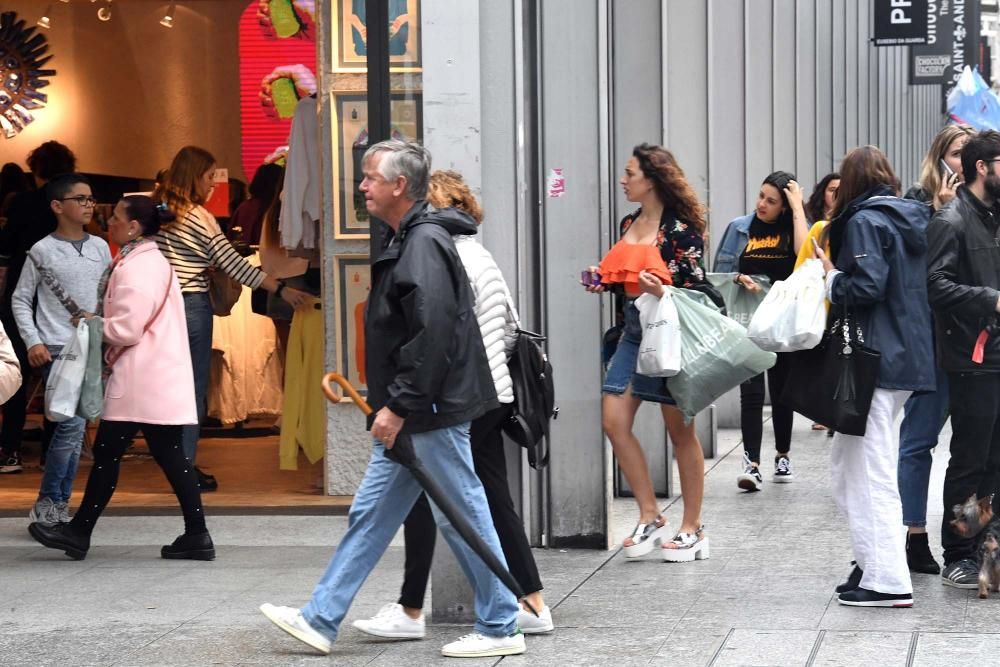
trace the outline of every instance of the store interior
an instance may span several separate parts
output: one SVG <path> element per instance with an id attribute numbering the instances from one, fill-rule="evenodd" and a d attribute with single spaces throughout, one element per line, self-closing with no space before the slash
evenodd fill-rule
<path id="1" fill-rule="evenodd" d="M 304 19 L 287 35 L 287 27 L 261 19 L 258 0 L 191 0 L 177 3 L 160 0 L 55 0 L 5 0 L 1 12 L 12 12 L 45 39 L 49 56 L 45 104 L 31 110 L 32 120 L 12 136 L 0 136 L 0 164 L 13 162 L 25 168 L 28 152 L 45 141 L 55 140 L 68 146 L 77 157 L 77 170 L 90 176 L 99 206 L 91 232 L 104 235 L 101 223 L 122 193 L 151 191 L 156 175 L 183 145 L 206 147 L 217 158 L 217 187 L 210 207 L 228 237 L 238 244 L 252 240 L 246 253 L 249 261 L 259 262 L 258 244 L 229 222 L 259 167 L 277 152 L 281 163 L 296 157 L 279 151 L 290 135 L 294 108 L 306 95 L 298 87 L 288 102 L 275 91 L 270 109 L 260 99 L 263 77 L 272 67 L 294 65 L 315 71 L 315 37 Z M 291 382 L 321 390 L 313 375 L 322 374 L 322 361 L 308 365 L 308 377 L 286 375 L 289 320 L 275 320 L 257 296 L 247 288 L 230 316 L 215 318 L 208 422 L 203 424 L 197 465 L 218 480 L 218 491 L 202 494 L 207 507 L 215 509 L 343 511 L 350 499 L 324 494 L 325 415 L 321 399 L 310 398 L 308 409 L 289 404 L 284 388 Z M 36 497 L 41 476 L 42 405 L 37 376 L 27 377 L 33 398 L 23 441 L 24 471 L 0 476 L 0 515 L 25 515 Z M 108 513 L 175 507 L 176 501 L 140 436 L 125 458 L 119 485 Z M 301 259 L 304 284 L 319 295 L 318 247 L 307 248 Z M 81 493 L 89 467 L 88 449 L 96 431 L 89 427 L 74 492 Z M 311 316 L 318 324 L 297 335 L 323 338 L 322 317 Z M 311 142 L 319 142 L 313 121 Z"/>

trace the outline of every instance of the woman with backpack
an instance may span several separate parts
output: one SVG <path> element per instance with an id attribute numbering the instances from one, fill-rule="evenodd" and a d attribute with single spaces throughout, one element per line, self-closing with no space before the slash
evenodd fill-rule
<path id="1" fill-rule="evenodd" d="M 636 146 L 620 181 L 627 199 L 641 206 L 620 222 L 620 239 L 597 267 L 590 267 L 591 280 L 584 281 L 586 290 L 595 294 L 613 290 L 619 296 L 616 309 L 621 333 L 609 358 L 603 390 L 602 421 L 616 457 L 639 506 L 640 516 L 633 533 L 622 542 L 627 559 L 642 557 L 660 543 L 663 560 L 677 562 L 709 558 L 709 542 L 700 519 L 704 485 L 704 456 L 693 422 L 687 424 L 666 387 L 666 379 L 640 375 L 635 371 L 641 332 L 635 300 L 643 291 L 659 297 L 665 284 L 694 289 L 705 284 L 705 273 L 702 264 L 705 211 L 671 152 L 660 146 L 643 144 Z M 636 412 L 643 401 L 658 403 L 677 458 L 684 508 L 680 529 L 672 534 L 660 512 L 643 451 L 632 430 Z"/>
<path id="2" fill-rule="evenodd" d="M 517 339 L 518 319 L 504 278 L 492 255 L 475 238 L 475 234 L 458 234 L 453 239 L 475 295 L 475 310 L 500 406 L 473 421 L 470 432 L 472 456 L 476 473 L 483 484 L 493 520 L 509 570 L 526 593 L 524 600 L 540 613 L 536 618 L 523 604 L 518 615 L 518 625 L 524 634 L 546 633 L 554 629 L 551 611 L 544 601 L 539 573 L 509 490 L 502 427 L 510 415 L 514 399 L 513 386 L 507 363 Z M 385 605 L 373 618 L 354 621 L 353 626 L 370 635 L 395 639 L 416 639 L 425 637 L 425 624 L 422 609 L 436 538 L 436 526 L 427 498 L 422 493 L 404 523 L 405 556 L 404 579 L 399 600 Z M 435 208 L 455 208 L 466 213 L 478 224 L 482 222 L 483 210 L 459 172 L 438 170 L 431 175 L 427 200 Z"/>

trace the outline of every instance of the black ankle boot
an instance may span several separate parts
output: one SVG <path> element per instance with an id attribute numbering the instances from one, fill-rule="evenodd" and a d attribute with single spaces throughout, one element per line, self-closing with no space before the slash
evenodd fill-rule
<path id="1" fill-rule="evenodd" d="M 215 554 L 214 545 L 208 531 L 198 534 L 184 534 L 180 536 L 170 545 L 162 546 L 161 551 L 161 557 L 165 559 L 215 560 Z"/>
<path id="2" fill-rule="evenodd" d="M 46 547 L 64 551 L 66 555 L 76 560 L 83 560 L 86 556 L 90 543 L 90 535 L 81 535 L 67 523 L 50 525 L 34 522 L 29 525 L 28 530 L 31 536 L 38 542 Z"/>
<path id="3" fill-rule="evenodd" d="M 940 566 L 935 560 L 930 552 L 927 533 L 908 533 L 906 541 L 906 553 L 908 566 L 911 572 L 937 575 L 940 574 Z"/>

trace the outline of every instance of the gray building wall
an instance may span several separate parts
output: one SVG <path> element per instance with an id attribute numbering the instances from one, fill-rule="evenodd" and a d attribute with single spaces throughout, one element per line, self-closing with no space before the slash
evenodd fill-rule
<path id="1" fill-rule="evenodd" d="M 776 168 L 795 172 L 807 191 L 854 146 L 873 142 L 887 153 L 905 186 L 915 179 L 922 156 L 941 123 L 939 88 L 907 86 L 905 49 L 870 46 L 872 0 L 508 0 L 480 0 L 477 7 L 443 0 L 424 0 L 425 134 L 438 166 L 454 165 L 465 171 L 481 195 L 487 216 L 481 235 L 511 283 L 525 326 L 549 335 L 560 414 L 551 436 L 552 462 L 544 473 L 531 472 L 510 448 L 514 496 L 522 503 L 534 543 L 600 545 L 607 543 L 607 505 L 614 473 L 600 423 L 600 336 L 610 319 L 610 301 L 584 293 L 577 284 L 579 271 L 598 260 L 615 238 L 618 219 L 630 209 L 616 183 L 633 145 L 641 142 L 662 143 L 672 150 L 710 212 L 710 240 L 719 238 L 730 220 L 752 209 L 761 179 Z M 350 406 L 330 406 L 329 489 L 349 490 L 363 465 L 362 436 L 345 428 Z M 665 437 L 656 409 L 640 412 L 637 429 L 652 460 L 657 486 L 665 491 Z M 563 168 L 567 190 L 561 198 L 546 197 L 545 179 L 552 168 Z M 325 255 L 336 245 L 329 237 Z"/>
<path id="2" fill-rule="evenodd" d="M 871 46 L 872 0 L 652 0 L 642 5 L 658 5 L 663 19 L 665 107 L 663 143 L 674 152 L 689 179 L 710 207 L 710 239 L 719 239 L 730 220 L 751 210 L 761 181 L 772 170 L 793 171 L 808 194 L 821 176 L 836 169 L 845 153 L 856 145 L 875 144 L 885 151 L 905 187 L 916 179 L 920 162 L 932 138 L 944 121 L 940 113 L 940 89 L 935 86 L 908 86 L 906 48 Z"/>

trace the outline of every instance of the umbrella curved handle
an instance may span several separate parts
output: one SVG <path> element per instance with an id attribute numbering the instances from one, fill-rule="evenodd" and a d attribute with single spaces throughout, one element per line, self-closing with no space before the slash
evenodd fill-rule
<path id="1" fill-rule="evenodd" d="M 331 382 L 338 384 L 363 412 L 366 416 L 372 414 L 372 409 L 349 381 L 341 374 L 335 372 L 331 372 L 324 375 L 321 382 L 323 391 L 328 400 L 335 403 L 341 401 L 331 386 Z"/>

